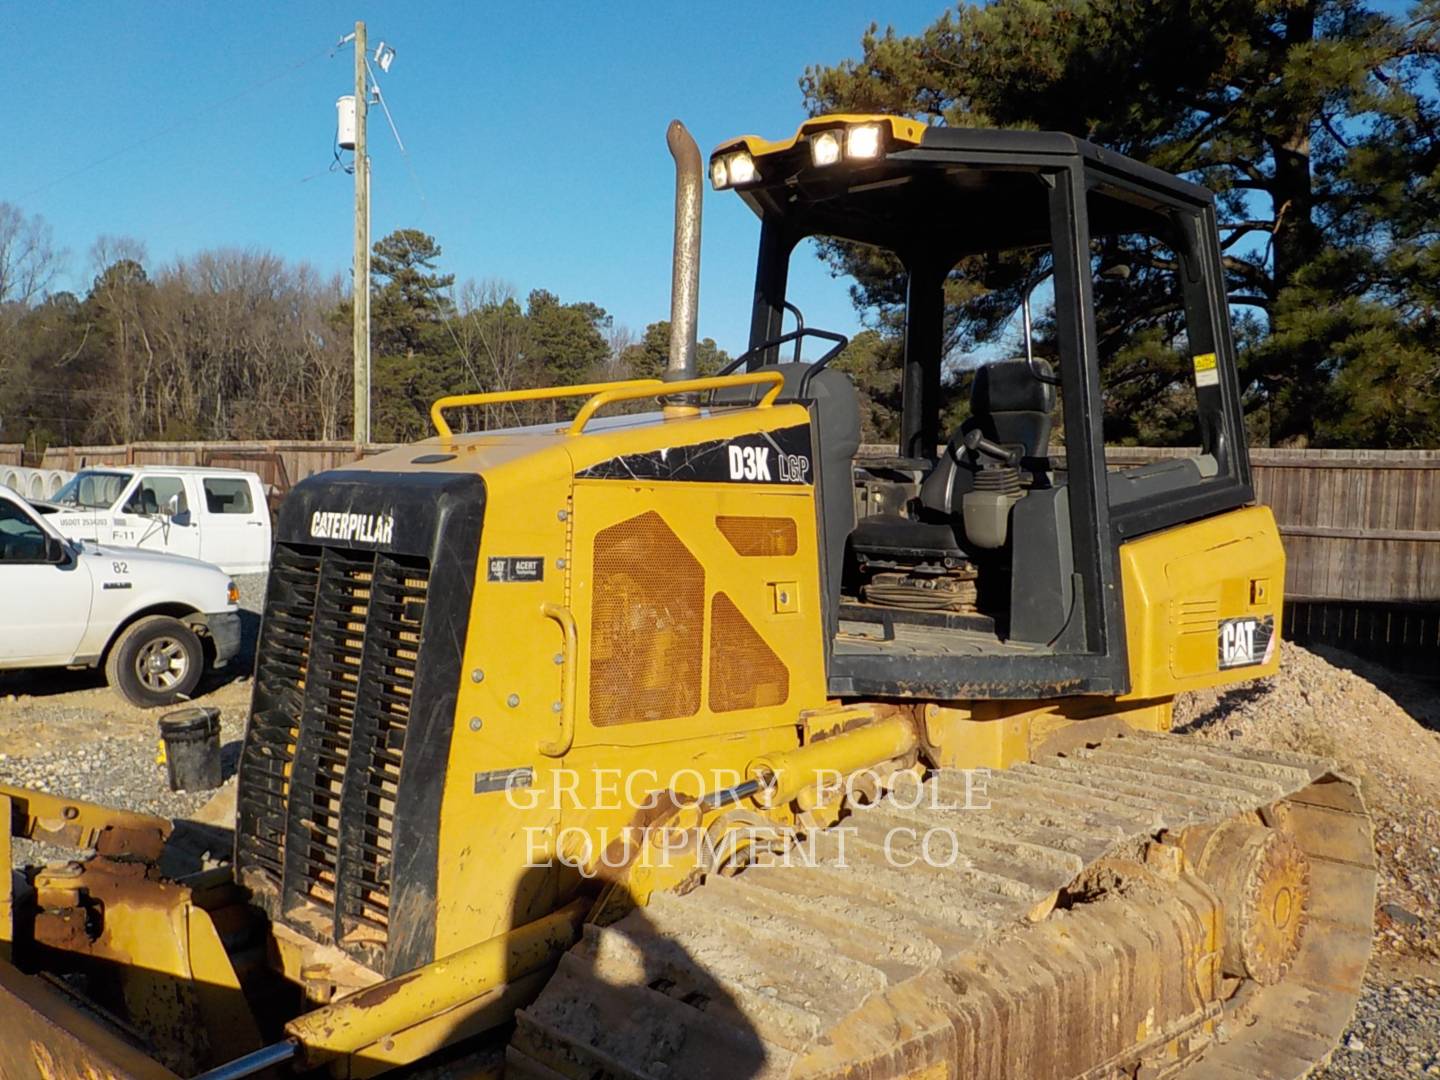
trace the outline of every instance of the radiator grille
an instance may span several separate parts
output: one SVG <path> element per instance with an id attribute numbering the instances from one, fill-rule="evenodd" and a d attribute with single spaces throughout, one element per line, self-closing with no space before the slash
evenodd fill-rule
<path id="1" fill-rule="evenodd" d="M 793 519 L 783 517 L 719 515 L 715 518 L 717 528 L 726 538 L 739 555 L 746 557 L 775 556 L 792 556 L 796 554 L 798 543 L 797 525 Z"/>
<path id="2" fill-rule="evenodd" d="M 712 600 L 709 681 L 709 701 L 711 712 L 723 712 L 782 704 L 789 698 L 789 672 L 786 666 L 727 595 L 718 591 Z"/>
<path id="3" fill-rule="evenodd" d="M 241 861 L 279 880 L 279 907 L 289 922 L 323 940 L 336 940 L 364 961 L 379 966 L 388 935 L 394 812 L 419 655 L 429 567 L 422 558 L 280 544 L 276 549 L 258 672 L 257 709 L 247 741 L 241 819 L 266 826 L 240 841 Z"/>
<path id="4" fill-rule="evenodd" d="M 594 542 L 594 595 L 591 625 L 590 716 L 596 726 L 688 717 L 699 712 L 703 644 L 704 568 L 658 514 L 651 511 L 599 531 Z"/>

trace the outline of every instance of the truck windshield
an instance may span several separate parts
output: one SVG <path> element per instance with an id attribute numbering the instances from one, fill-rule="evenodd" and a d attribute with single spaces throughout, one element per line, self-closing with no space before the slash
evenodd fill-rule
<path id="1" fill-rule="evenodd" d="M 59 505 L 90 509 L 104 509 L 113 505 L 131 478 L 129 473 L 84 470 L 78 473 L 59 490 L 52 501 Z"/>

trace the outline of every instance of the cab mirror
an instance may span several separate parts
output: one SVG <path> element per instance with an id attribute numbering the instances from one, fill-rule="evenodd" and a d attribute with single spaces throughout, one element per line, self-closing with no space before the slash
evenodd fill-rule
<path id="1" fill-rule="evenodd" d="M 65 562 L 68 556 L 68 552 L 65 544 L 60 538 L 47 535 L 45 539 L 45 561 L 49 563 L 58 564 Z"/>

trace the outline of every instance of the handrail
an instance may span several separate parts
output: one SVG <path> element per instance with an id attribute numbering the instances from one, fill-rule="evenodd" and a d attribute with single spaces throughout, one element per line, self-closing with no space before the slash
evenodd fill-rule
<path id="1" fill-rule="evenodd" d="M 524 389 L 511 391 L 500 391 L 446 396 L 434 401 L 430 411 L 431 420 L 442 439 L 454 436 L 452 430 L 443 417 L 444 410 L 465 407 L 594 395 L 610 389 L 661 386 L 660 379 L 635 379 L 611 382 Z"/>
<path id="2" fill-rule="evenodd" d="M 822 369 L 848 345 L 850 339 L 844 335 L 817 328 L 807 328 L 802 325 L 795 330 L 762 342 L 737 356 L 721 370 L 720 374 L 724 375 L 735 371 L 746 364 L 753 357 L 792 341 L 796 344 L 796 362 L 798 362 L 803 338 L 808 336 L 835 342 L 834 346 L 810 366 L 812 372 Z M 805 387 L 801 386 L 802 394 Z M 806 373 L 807 380 L 810 372 Z"/>
<path id="3" fill-rule="evenodd" d="M 697 392 L 765 383 L 771 383 L 770 387 L 756 404 L 757 408 L 770 408 L 783 389 L 784 374 L 774 370 L 760 370 L 736 375 L 708 377 L 663 383 L 659 392 L 652 386 L 641 387 L 618 384 L 591 397 L 581 408 L 568 430 L 568 434 L 579 435 L 600 408 L 614 402 L 674 394 Z"/>
<path id="4" fill-rule="evenodd" d="M 561 724 L 558 736 L 553 740 L 542 740 L 537 747 L 538 752 L 547 757 L 563 757 L 570 749 L 574 741 L 578 666 L 578 632 L 573 613 L 565 606 L 545 602 L 542 606 L 542 614 L 560 625 L 564 635 L 564 666 L 562 672 Z"/>

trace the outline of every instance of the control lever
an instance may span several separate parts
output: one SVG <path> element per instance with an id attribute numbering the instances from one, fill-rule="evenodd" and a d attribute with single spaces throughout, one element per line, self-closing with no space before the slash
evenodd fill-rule
<path id="1" fill-rule="evenodd" d="M 983 454 L 994 459 L 1005 466 L 1018 466 L 1023 456 L 1018 450 L 1010 450 L 988 438 L 976 427 L 964 433 L 961 440 L 966 449 Z"/>

